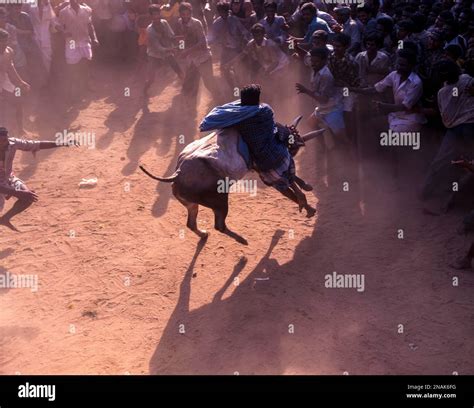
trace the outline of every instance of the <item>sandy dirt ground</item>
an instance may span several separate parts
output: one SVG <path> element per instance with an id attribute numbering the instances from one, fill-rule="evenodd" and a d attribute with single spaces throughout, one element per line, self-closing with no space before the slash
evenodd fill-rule
<path id="1" fill-rule="evenodd" d="M 189 101 L 179 97 L 179 86 L 171 76 L 156 88 L 149 115 L 142 116 L 138 96 L 140 82 L 130 82 L 130 70 L 95 68 L 91 97 L 77 109 L 66 111 L 57 105 L 46 106 L 32 129 L 32 138 L 51 140 L 57 131 L 95 132 L 97 148 L 65 148 L 31 154 L 18 153 L 15 166 L 16 174 L 40 195 L 40 201 L 14 221 L 21 233 L 0 229 L 0 274 L 37 274 L 40 283 L 36 293 L 27 288 L 0 288 L 0 374 L 343 374 L 474 374 L 473 271 L 461 272 L 448 268 L 448 263 L 467 248 L 472 238 L 455 234 L 463 212 L 459 209 L 440 217 L 424 215 L 415 194 L 434 149 L 426 148 L 422 160 L 410 154 L 398 187 L 394 185 L 385 159 L 366 160 L 362 169 L 348 153 L 341 153 L 325 175 L 316 142 L 311 142 L 297 157 L 298 172 L 316 188 L 308 197 L 317 207 L 317 217 L 307 220 L 293 204 L 259 181 L 257 195 L 231 194 L 228 225 L 248 240 L 247 247 L 213 230 L 212 211 L 200 208 L 199 226 L 212 231 L 206 243 L 185 228 L 186 210 L 172 196 L 170 186 L 148 179 L 137 167 L 142 162 L 155 174 L 171 175 L 178 155 L 184 145 L 178 142 L 181 134 L 187 144 L 198 136 L 197 125 L 213 104 L 204 90 L 194 110 Z M 365 290 L 325 288 L 325 276 L 332 273 L 365 275 Z M 286 98 L 288 109 L 276 113 L 280 121 L 287 122 L 298 112 L 298 96 Z M 93 189 L 78 189 L 80 179 L 96 176 L 99 184 Z M 124 96 L 125 87 L 131 88 L 131 96 Z M 397 237 L 402 228 L 403 240 Z"/>

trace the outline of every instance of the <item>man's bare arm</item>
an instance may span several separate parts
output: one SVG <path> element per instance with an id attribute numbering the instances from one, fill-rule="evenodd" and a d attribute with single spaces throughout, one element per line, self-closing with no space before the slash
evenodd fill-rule
<path id="1" fill-rule="evenodd" d="M 28 91 L 30 87 L 29 84 L 24 81 L 20 76 L 16 70 L 14 66 L 13 61 L 10 61 L 12 62 L 8 65 L 7 72 L 8 76 L 13 83 L 15 85 L 19 87 Z"/>
<path id="2" fill-rule="evenodd" d="M 79 144 L 77 141 L 73 141 L 70 143 L 59 144 L 58 142 L 54 141 L 40 141 L 39 144 L 39 150 L 43 150 L 48 149 L 60 147 L 79 146 Z"/>
<path id="3" fill-rule="evenodd" d="M 322 95 L 312 91 L 303 85 L 299 83 L 296 84 L 296 89 L 298 93 L 305 94 L 309 96 L 318 102 L 323 104 L 328 102 L 329 98 L 328 96 Z"/>

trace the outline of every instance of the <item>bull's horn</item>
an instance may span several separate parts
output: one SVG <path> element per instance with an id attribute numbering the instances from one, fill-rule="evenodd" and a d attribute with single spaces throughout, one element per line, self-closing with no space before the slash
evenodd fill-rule
<path id="1" fill-rule="evenodd" d="M 317 130 L 311 131 L 301 136 L 301 137 L 305 143 L 306 142 L 310 140 L 323 133 L 326 129 L 321 129 Z"/>
<path id="2" fill-rule="evenodd" d="M 295 118 L 291 124 L 291 126 L 294 126 L 296 128 L 303 117 L 304 116 L 300 115 Z"/>

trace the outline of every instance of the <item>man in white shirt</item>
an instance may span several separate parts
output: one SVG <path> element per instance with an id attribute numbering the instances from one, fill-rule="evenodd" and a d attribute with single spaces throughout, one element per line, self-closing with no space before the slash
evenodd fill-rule
<path id="1" fill-rule="evenodd" d="M 175 31 L 177 41 L 184 41 L 184 50 L 180 51 L 179 56 L 184 61 L 185 69 L 185 75 L 183 87 L 183 91 L 187 94 L 195 96 L 198 92 L 200 79 L 216 101 L 220 101 L 221 96 L 213 70 L 212 56 L 210 48 L 208 44 L 203 24 L 199 19 L 193 17 L 193 8 L 191 4 L 187 2 L 182 2 L 179 6 L 179 11 L 180 17 L 177 23 Z"/>
<path id="2" fill-rule="evenodd" d="M 373 86 L 384 78 L 390 71 L 390 59 L 388 55 L 380 51 L 379 51 L 383 44 L 381 37 L 374 34 L 370 34 L 364 38 L 364 44 L 366 51 L 363 51 L 356 55 L 355 61 L 359 68 L 359 73 L 360 85 L 363 87 Z"/>
<path id="3" fill-rule="evenodd" d="M 92 11 L 90 7 L 84 4 L 79 4 L 77 0 L 70 0 L 69 4 L 59 12 L 59 21 L 63 28 L 65 39 L 65 57 L 72 77 L 70 82 L 69 97 L 72 98 L 77 96 L 84 90 L 88 88 L 89 68 L 89 63 L 93 55 L 92 45 L 98 45 L 97 37 L 91 21 Z"/>
<path id="4" fill-rule="evenodd" d="M 393 166 L 393 175 L 396 179 L 400 170 L 399 165 L 400 159 L 399 154 L 400 150 L 399 146 L 409 147 L 416 150 L 420 148 L 420 130 L 426 120 L 423 114 L 418 112 L 419 103 L 423 93 L 423 87 L 421 79 L 413 70 L 416 64 L 416 54 L 412 51 L 408 49 L 400 49 L 397 55 L 397 69 L 378 82 L 373 87 L 359 88 L 350 88 L 351 91 L 365 94 L 376 93 L 374 92 L 383 93 L 386 89 L 391 89 L 393 97 L 394 103 L 388 103 L 375 100 L 373 102 L 378 112 L 385 115 L 388 114 L 388 131 L 380 132 L 380 145 L 389 147 Z"/>
<path id="5" fill-rule="evenodd" d="M 251 59 L 251 65 L 253 69 L 253 73 L 259 81 L 270 81 L 274 83 L 280 83 L 284 78 L 286 70 L 289 64 L 289 58 L 280 48 L 275 42 L 265 36 L 265 29 L 262 24 L 258 23 L 252 27 L 251 31 L 253 39 L 249 41 L 243 52 Z"/>
<path id="6" fill-rule="evenodd" d="M 35 39 L 40 47 L 43 63 L 48 73 L 50 72 L 52 57 L 52 51 L 51 32 L 56 29 L 58 24 L 56 16 L 52 7 L 48 0 L 38 0 L 38 3 L 30 6 L 28 10 L 34 30 Z"/>
<path id="7" fill-rule="evenodd" d="M 296 85 L 297 93 L 305 94 L 314 99 L 317 105 L 309 120 L 311 128 L 325 128 L 324 141 L 327 149 L 333 149 L 338 144 L 343 144 L 345 140 L 345 127 L 344 123 L 342 95 L 337 91 L 334 78 L 327 65 L 329 51 L 325 48 L 317 48 L 310 51 L 312 72 L 311 75 L 311 90 L 298 82 Z"/>
<path id="8" fill-rule="evenodd" d="M 420 113 L 412 111 L 418 104 L 423 93 L 423 87 L 422 82 L 418 75 L 413 71 L 416 63 L 416 55 L 409 50 L 399 50 L 397 58 L 397 70 L 393 71 L 382 80 L 374 85 L 375 90 L 380 93 L 384 92 L 388 88 L 392 89 L 394 104 L 381 102 L 375 102 L 378 109 L 385 113 L 388 113 L 389 128 L 395 132 L 412 132 L 419 131 L 421 127 L 426 121 L 425 117 Z"/>
<path id="9" fill-rule="evenodd" d="M 435 65 L 434 69 L 438 74 L 440 79 L 445 81 L 444 86 L 438 91 L 438 104 L 442 121 L 447 130 L 440 147 L 430 166 L 422 191 L 422 198 L 426 200 L 435 197 L 449 194 L 449 199 L 444 202 L 442 209 L 447 210 L 453 201 L 453 182 L 457 182 L 459 187 L 458 191 L 462 190 L 468 179 L 473 177 L 470 173 L 466 173 L 461 169 L 451 165 L 451 161 L 456 160 L 462 157 L 474 159 L 474 79 L 466 74 L 461 74 L 459 67 L 454 61 L 444 60 Z"/>

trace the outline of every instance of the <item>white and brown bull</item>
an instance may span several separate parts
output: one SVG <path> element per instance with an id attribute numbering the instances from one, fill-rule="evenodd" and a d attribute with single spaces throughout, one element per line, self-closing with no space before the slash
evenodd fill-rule
<path id="1" fill-rule="evenodd" d="M 197 234 L 200 238 L 207 238 L 208 232 L 197 227 L 197 219 L 199 204 L 213 210 L 215 217 L 215 229 L 235 239 L 242 244 L 248 244 L 245 239 L 227 228 L 225 221 L 228 213 L 228 192 L 220 192 L 217 186 L 227 177 L 232 180 L 240 180 L 250 171 L 245 160 L 238 150 L 238 145 L 240 136 L 237 130 L 233 127 L 216 131 L 187 145 L 180 154 L 174 174 L 169 177 L 158 177 L 147 171 L 143 166 L 139 166 L 142 171 L 150 177 L 161 182 L 172 183 L 172 189 L 174 196 L 188 209 L 187 227 Z M 301 119 L 300 115 L 289 127 L 291 133 L 288 139 L 289 149 L 292 156 L 296 155 L 300 147 L 304 146 L 305 142 L 321 134 L 324 130 L 313 131 L 301 136 L 295 128 Z"/>

